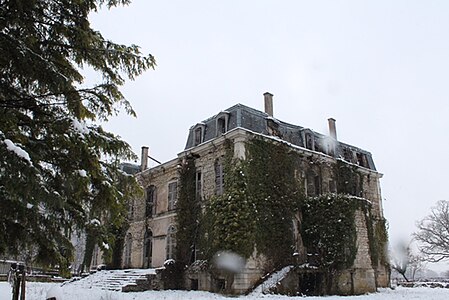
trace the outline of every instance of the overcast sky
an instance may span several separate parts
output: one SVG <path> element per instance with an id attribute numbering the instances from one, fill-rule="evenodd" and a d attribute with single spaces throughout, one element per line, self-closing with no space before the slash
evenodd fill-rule
<path id="1" fill-rule="evenodd" d="M 130 6 L 101 11 L 92 17 L 92 24 L 107 38 L 120 43 L 140 45 L 144 53 L 152 53 L 156 58 L 158 66 L 124 87 L 124 92 L 138 114 L 137 120 L 122 114 L 104 126 L 129 142 L 138 155 L 142 145 L 149 145 L 151 156 L 161 161 L 173 159 L 184 149 L 189 127 L 237 103 L 263 110 L 263 92 L 274 93 L 274 116 L 280 120 L 310 128 L 321 133 L 327 133 L 327 118 L 334 117 L 337 121 L 337 139 L 372 152 L 377 169 L 385 175 L 381 181 L 385 215 L 389 222 L 390 241 L 410 240 L 410 234 L 416 230 L 415 222 L 428 214 L 438 200 L 448 200 L 449 144 L 449 1 L 398 1 L 350 1 L 246 0 L 161 1 L 135 0 Z"/>

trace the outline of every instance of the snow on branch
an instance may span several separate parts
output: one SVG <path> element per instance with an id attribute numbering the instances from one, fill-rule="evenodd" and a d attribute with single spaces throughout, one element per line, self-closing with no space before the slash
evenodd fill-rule
<path id="1" fill-rule="evenodd" d="M 31 164 L 31 160 L 29 154 L 24 150 L 18 146 L 14 144 L 11 140 L 7 139 L 5 139 L 4 142 L 6 145 L 8 150 L 15 153 L 18 156 L 26 160 Z"/>

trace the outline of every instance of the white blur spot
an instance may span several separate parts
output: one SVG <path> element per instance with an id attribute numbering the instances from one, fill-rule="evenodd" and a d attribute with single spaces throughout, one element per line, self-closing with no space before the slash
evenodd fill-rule
<path id="1" fill-rule="evenodd" d="M 243 268 L 245 264 L 245 259 L 241 256 L 237 254 L 230 251 L 221 251 L 216 253 L 213 259 L 215 266 L 219 269 L 236 273 L 240 272 Z"/>

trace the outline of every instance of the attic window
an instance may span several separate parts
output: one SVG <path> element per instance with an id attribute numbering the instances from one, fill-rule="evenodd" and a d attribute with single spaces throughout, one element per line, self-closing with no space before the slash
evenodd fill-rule
<path id="1" fill-rule="evenodd" d="M 278 137 L 282 138 L 281 133 L 279 129 L 279 123 L 277 123 L 274 119 L 270 118 L 267 118 L 267 129 L 269 134 L 274 136 L 278 136 Z"/>
<path id="2" fill-rule="evenodd" d="M 228 128 L 228 124 L 229 114 L 228 112 L 222 112 L 218 114 L 216 118 L 216 135 L 217 137 L 227 132 Z"/>
<path id="3" fill-rule="evenodd" d="M 314 136 L 312 132 L 312 131 L 307 129 L 303 134 L 304 144 L 305 148 L 312 150 L 315 150 L 315 145 Z"/>
<path id="4" fill-rule="evenodd" d="M 202 125 L 198 126 L 194 129 L 194 146 L 196 146 L 202 143 L 203 142 L 204 132 L 204 126 L 200 126 Z"/>
<path id="5" fill-rule="evenodd" d="M 343 151 L 343 156 L 345 160 L 349 162 L 353 162 L 353 153 L 349 148 L 345 148 Z"/>
<path id="6" fill-rule="evenodd" d="M 217 136 L 221 134 L 224 134 L 226 131 L 226 122 L 224 118 L 221 118 L 217 119 Z"/>
<path id="7" fill-rule="evenodd" d="M 359 165 L 363 167 L 367 167 L 368 166 L 367 162 L 366 155 L 362 153 L 356 153 L 357 161 L 358 165 Z"/>

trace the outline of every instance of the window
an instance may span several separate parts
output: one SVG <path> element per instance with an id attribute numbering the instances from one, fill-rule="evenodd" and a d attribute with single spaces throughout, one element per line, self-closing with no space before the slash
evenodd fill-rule
<path id="1" fill-rule="evenodd" d="M 148 187 L 146 191 L 146 217 L 150 217 L 156 214 L 157 204 L 157 190 L 155 186 L 153 185 L 152 185 Z"/>
<path id="2" fill-rule="evenodd" d="M 279 123 L 271 118 L 268 118 L 267 121 L 267 130 L 270 135 L 277 136 L 281 138 L 282 138 L 282 135 L 279 129 Z"/>
<path id="3" fill-rule="evenodd" d="M 128 203 L 128 219 L 131 220 L 133 219 L 134 215 L 134 201 L 132 198 Z"/>
<path id="4" fill-rule="evenodd" d="M 307 149 L 314 150 L 314 144 L 313 135 L 310 133 L 306 133 L 305 136 L 305 146 Z"/>
<path id="5" fill-rule="evenodd" d="M 336 185 L 336 181 L 334 180 L 330 180 L 329 183 L 329 192 L 332 193 L 336 193 L 337 191 Z"/>
<path id="6" fill-rule="evenodd" d="M 131 233 L 128 233 L 126 236 L 125 240 L 125 244 L 124 263 L 124 267 L 127 268 L 131 267 L 131 262 L 132 244 L 132 237 Z"/>
<path id="7" fill-rule="evenodd" d="M 227 132 L 228 128 L 228 126 L 229 112 L 221 112 L 217 115 L 216 120 L 216 135 L 217 137 Z"/>
<path id="8" fill-rule="evenodd" d="M 227 129 L 226 127 L 227 127 L 226 121 L 224 117 L 217 119 L 217 135 L 218 137 L 221 133 L 222 134 L 226 133 Z"/>
<path id="9" fill-rule="evenodd" d="M 176 181 L 174 182 L 169 183 L 168 188 L 168 210 L 172 210 L 176 208 L 177 196 L 177 183 Z"/>
<path id="10" fill-rule="evenodd" d="M 194 132 L 195 142 L 195 146 L 201 144 L 203 141 L 203 127 L 197 127 Z"/>
<path id="11" fill-rule="evenodd" d="M 321 193 L 321 189 L 320 178 L 319 176 L 315 176 L 314 178 L 315 194 L 316 195 L 320 195 Z"/>
<path id="12" fill-rule="evenodd" d="M 150 268 L 152 264 L 152 237 L 153 239 L 152 231 L 148 229 L 145 234 L 144 241 L 144 246 L 143 252 L 144 254 L 143 259 L 144 265 L 143 263 L 143 268 Z"/>
<path id="13" fill-rule="evenodd" d="M 368 167 L 366 156 L 365 154 L 361 153 L 356 153 L 357 161 L 358 165 L 362 166 L 363 167 Z"/>
<path id="14" fill-rule="evenodd" d="M 222 195 L 224 191 L 224 182 L 223 165 L 218 161 L 220 160 L 216 159 L 214 167 L 215 167 L 215 184 L 216 186 L 215 191 L 216 195 Z"/>
<path id="15" fill-rule="evenodd" d="M 353 162 L 353 154 L 352 150 L 351 150 L 348 148 L 344 148 L 343 153 L 344 160 L 345 160 L 349 162 Z"/>
<path id="16" fill-rule="evenodd" d="M 309 196 L 317 196 L 321 194 L 321 186 L 320 177 L 316 175 L 316 174 L 312 171 L 308 173 L 306 179 L 306 195 Z"/>
<path id="17" fill-rule="evenodd" d="M 200 201 L 202 198 L 202 176 L 201 171 L 197 171 L 196 174 L 196 200 Z"/>
<path id="18" fill-rule="evenodd" d="M 196 244 L 193 244 L 191 247 L 190 264 L 191 262 L 191 264 L 195 262 L 198 258 L 199 249 L 196 246 Z"/>
<path id="19" fill-rule="evenodd" d="M 166 243 L 166 258 L 169 259 L 174 259 L 174 257 L 176 246 L 176 228 L 172 225 L 170 225 L 167 232 Z"/>

